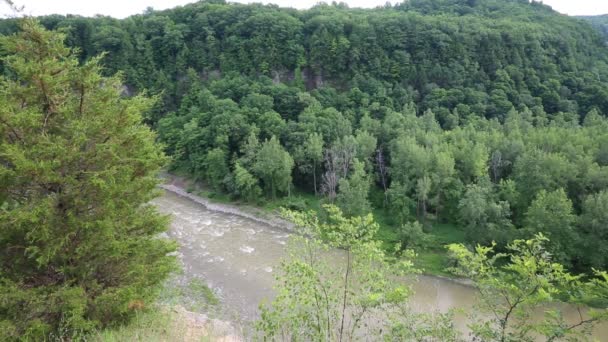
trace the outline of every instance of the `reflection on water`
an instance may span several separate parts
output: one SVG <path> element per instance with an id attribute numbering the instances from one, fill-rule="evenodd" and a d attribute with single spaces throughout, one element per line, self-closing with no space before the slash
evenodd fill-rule
<path id="1" fill-rule="evenodd" d="M 204 279 L 219 295 L 226 318 L 250 321 L 256 318 L 260 302 L 272 299 L 274 278 L 273 274 L 285 252 L 285 246 L 289 236 L 287 232 L 236 215 L 207 210 L 204 206 L 170 192 L 166 193 L 153 201 L 162 213 L 171 214 L 173 220 L 169 234 L 181 244 L 180 253 L 184 266 L 185 277 L 198 277 Z M 461 308 L 469 312 L 475 301 L 475 290 L 471 287 L 445 279 L 420 275 L 413 285 L 415 294 L 411 300 L 412 307 L 418 311 L 446 311 L 451 308 Z M 565 317 L 574 320 L 578 318 L 578 312 L 571 307 L 563 305 L 559 306 Z M 602 341 L 608 341 L 608 326 L 597 327 L 594 335 Z M 467 325 L 461 314 L 456 319 L 456 325 L 462 329 Z"/>

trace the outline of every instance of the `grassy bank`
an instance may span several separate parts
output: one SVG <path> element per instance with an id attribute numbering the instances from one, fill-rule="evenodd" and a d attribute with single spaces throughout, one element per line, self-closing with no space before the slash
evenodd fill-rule
<path id="1" fill-rule="evenodd" d="M 171 342 L 175 341 L 194 342 L 215 341 L 222 337 L 227 341 L 241 340 L 232 335 L 232 328 L 228 326 L 226 322 L 212 320 L 221 303 L 215 293 L 205 283 L 202 279 L 194 278 L 184 281 L 179 281 L 182 275 L 176 273 L 162 288 L 157 304 L 137 311 L 134 318 L 126 324 L 115 328 L 101 330 L 92 334 L 87 340 L 98 342 L 128 342 L 132 341 Z"/>
<path id="2" fill-rule="evenodd" d="M 196 336 L 186 336 L 191 329 L 183 318 L 178 313 L 166 308 L 156 308 L 138 312 L 130 324 L 113 329 L 109 329 L 101 331 L 92 335 L 90 340 L 96 342 L 116 342 L 139 341 L 161 342 L 162 341 L 184 341 L 189 337 L 193 341 L 204 341 L 204 331 L 198 332 Z"/>
<path id="3" fill-rule="evenodd" d="M 294 210 L 312 210 L 320 212 L 322 204 L 322 198 L 296 188 L 291 190 L 291 196 L 273 199 L 264 198 L 256 203 L 243 202 L 232 198 L 227 194 L 211 190 L 203 184 L 187 181 L 185 187 L 187 191 L 215 202 L 240 206 L 246 209 L 257 209 L 257 215 L 276 215 L 280 208 L 286 208 Z M 428 235 L 428 243 L 424 246 L 416 249 L 418 256 L 415 261 L 417 267 L 422 270 L 424 274 L 447 276 L 452 276 L 444 270 L 449 262 L 445 244 L 465 242 L 464 231 L 456 225 L 428 221 L 425 230 Z M 377 207 L 381 206 L 381 201 L 373 211 L 374 218 L 380 227 L 377 238 L 382 241 L 386 251 L 392 254 L 398 241 L 397 232 L 397 226 L 393 221 L 390 214 L 387 210 Z M 172 172 L 182 179 L 189 179 L 186 174 L 179 172 Z M 371 196 L 377 198 L 380 196 Z"/>

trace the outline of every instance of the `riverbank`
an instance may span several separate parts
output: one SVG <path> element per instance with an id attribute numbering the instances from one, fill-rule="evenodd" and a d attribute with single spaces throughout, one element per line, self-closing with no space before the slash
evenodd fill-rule
<path id="1" fill-rule="evenodd" d="M 92 334 L 88 339 L 93 342 L 116 342 L 139 341 L 153 342 L 170 341 L 195 342 L 205 341 L 226 342 L 240 342 L 245 340 L 233 333 L 230 323 L 214 319 L 210 319 L 207 315 L 187 310 L 183 307 L 158 305 L 152 308 L 138 312 L 130 324 L 114 329 L 108 329 Z"/>
<path id="2" fill-rule="evenodd" d="M 177 286 L 167 286 L 174 294 L 161 294 L 161 302 L 171 307 L 179 305 L 193 312 L 200 312 L 238 327 L 239 336 L 254 337 L 253 323 L 259 319 L 261 305 L 268 304 L 276 295 L 276 273 L 281 266 L 281 260 L 289 256 L 289 234 L 266 224 L 237 215 L 210 210 L 199 202 L 170 191 L 164 191 L 163 195 L 150 202 L 157 206 L 160 212 L 172 216 L 171 227 L 167 233 L 168 237 L 177 241 L 180 246 L 178 255 L 184 270 L 176 275 Z M 417 277 L 406 277 L 401 280 L 412 287 L 412 294 L 408 304 L 412 312 L 423 313 L 446 312 L 455 308 L 459 313 L 453 317 L 453 328 L 466 335 L 470 318 L 466 313 L 474 313 L 478 293 L 474 288 L 441 277 L 421 275 Z M 562 303 L 550 303 L 550 307 L 557 308 L 567 322 L 576 322 L 580 317 L 579 306 Z M 533 314 L 535 320 L 543 319 L 545 310 L 539 307 Z M 607 327 L 599 327 L 594 336 L 608 336 Z M 335 255 L 330 251 L 328 255 L 333 260 Z M 175 302 L 171 298 L 177 298 L 185 301 Z"/>
<path id="3" fill-rule="evenodd" d="M 251 207 L 237 207 L 237 206 L 224 203 L 213 203 L 210 199 L 188 192 L 188 190 L 175 184 L 161 184 L 160 187 L 165 190 L 170 191 L 178 195 L 189 199 L 205 207 L 210 210 L 243 217 L 265 224 L 269 225 L 275 228 L 282 229 L 290 232 L 293 231 L 293 224 L 290 222 L 283 219 L 276 215 L 266 215 L 262 210 Z"/>
<path id="4" fill-rule="evenodd" d="M 287 207 L 293 209 L 321 211 L 321 199 L 310 194 L 301 193 L 294 191 L 291 198 L 278 199 L 273 201 L 267 200 L 258 205 L 231 200 L 228 196 L 211 191 L 203 184 L 195 182 L 185 176 L 165 172 L 162 176 L 164 182 L 159 186 L 164 190 L 169 191 L 202 205 L 209 210 L 241 216 L 282 230 L 293 231 L 293 224 L 279 216 L 278 208 Z M 444 246 L 451 243 L 459 243 L 464 241 L 464 232 L 453 225 L 445 224 L 433 224 L 429 231 L 430 241 L 427 247 L 417 249 L 416 265 L 425 275 L 441 277 L 463 284 L 470 284 L 470 280 L 458 278 L 444 269 L 448 266 L 449 258 Z M 395 227 L 389 224 L 388 214 L 382 210 L 375 209 L 373 214 L 380 227 L 378 238 L 383 244 L 388 253 L 393 253 L 397 239 Z"/>

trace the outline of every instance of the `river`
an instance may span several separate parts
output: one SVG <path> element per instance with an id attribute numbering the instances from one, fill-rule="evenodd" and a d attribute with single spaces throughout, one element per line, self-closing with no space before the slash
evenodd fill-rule
<path id="1" fill-rule="evenodd" d="M 289 231 L 234 214 L 210 210 L 201 204 L 167 190 L 164 195 L 153 201 L 162 213 L 170 214 L 173 218 L 169 235 L 180 243 L 180 255 L 184 269 L 184 278 L 202 278 L 218 295 L 222 304 L 221 316 L 234 322 L 250 322 L 257 317 L 259 303 L 271 299 L 273 295 L 274 272 L 286 252 L 285 247 L 290 235 Z M 429 276 L 419 276 L 412 284 L 415 294 L 411 300 L 412 308 L 421 311 L 446 311 L 451 308 L 461 308 L 468 312 L 475 302 L 476 294 L 472 287 L 447 279 Z M 595 328 L 593 336 L 601 341 L 608 341 L 608 325 L 604 324 Z M 575 320 L 579 315 L 577 310 L 567 305 L 561 305 L 560 308 L 567 319 Z M 466 326 L 466 318 L 461 315 L 456 318 L 455 325 L 464 330 Z"/>

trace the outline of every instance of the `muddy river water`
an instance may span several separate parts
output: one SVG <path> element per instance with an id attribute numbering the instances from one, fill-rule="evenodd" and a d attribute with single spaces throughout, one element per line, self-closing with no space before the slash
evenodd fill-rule
<path id="1" fill-rule="evenodd" d="M 259 303 L 271 299 L 273 295 L 274 273 L 281 259 L 286 254 L 285 247 L 290 235 L 288 231 L 249 219 L 235 214 L 209 210 L 201 204 L 167 190 L 164 195 L 154 200 L 160 211 L 172 215 L 172 223 L 169 235 L 180 243 L 180 252 L 186 277 L 196 277 L 205 281 L 220 297 L 225 318 L 238 321 L 250 321 L 256 318 Z M 475 302 L 476 295 L 474 288 L 446 279 L 428 276 L 420 276 L 412 283 L 415 293 L 410 303 L 418 311 L 445 311 L 451 308 L 461 308 L 468 311 Z M 594 337 L 600 341 L 608 341 L 608 325 L 603 325 L 595 328 Z M 563 304 L 560 308 L 566 317 L 575 320 L 580 314 L 572 307 Z M 456 325 L 463 329 L 466 325 L 465 317 L 456 317 Z"/>

